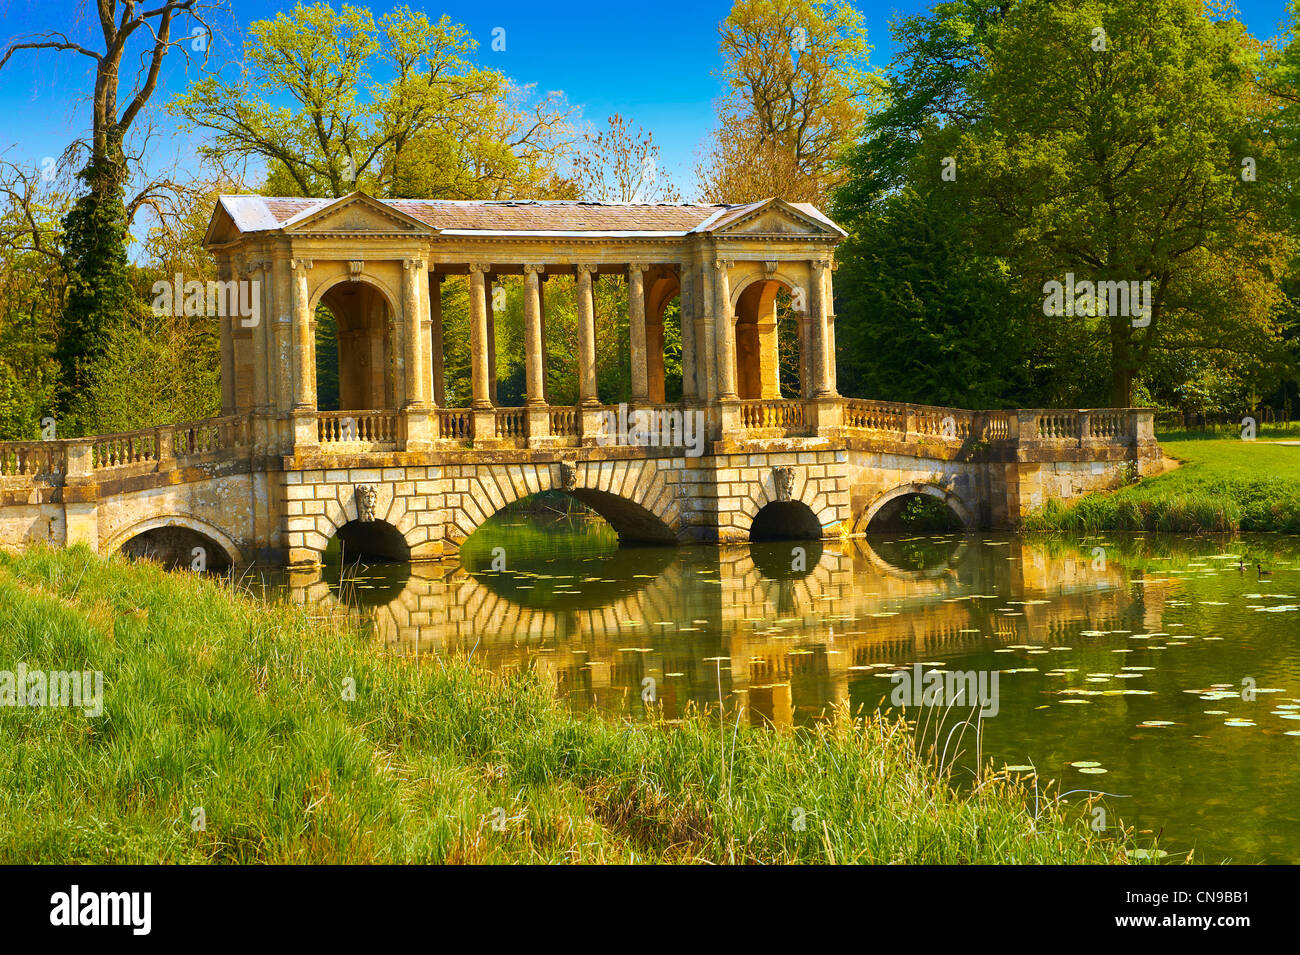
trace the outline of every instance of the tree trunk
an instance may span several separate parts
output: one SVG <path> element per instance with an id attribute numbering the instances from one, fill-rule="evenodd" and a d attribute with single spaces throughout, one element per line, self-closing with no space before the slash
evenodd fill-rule
<path id="1" fill-rule="evenodd" d="M 1131 337 L 1132 330 L 1131 321 L 1127 316 L 1114 316 L 1110 321 L 1111 359 L 1111 407 L 1126 408 L 1131 407 L 1133 382 L 1135 369 Z"/>

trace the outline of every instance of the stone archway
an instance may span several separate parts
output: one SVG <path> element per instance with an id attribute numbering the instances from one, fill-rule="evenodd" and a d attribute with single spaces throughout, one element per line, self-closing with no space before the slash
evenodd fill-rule
<path id="1" fill-rule="evenodd" d="M 394 341 L 395 317 L 399 313 L 391 292 L 377 281 L 363 275 L 347 279 L 338 279 L 318 291 L 314 305 L 316 358 L 315 365 L 317 408 L 322 411 L 391 410 L 399 405 L 402 383 L 396 379 L 394 360 L 398 344 Z"/>
<path id="2" fill-rule="evenodd" d="M 660 466 L 667 458 L 591 462 L 463 467 L 460 472 L 469 491 L 457 495 L 458 505 L 448 504 L 448 545 L 458 547 L 489 517 L 516 500 L 543 491 L 563 491 L 595 511 L 612 526 L 623 543 L 676 543 L 680 536 L 680 514 L 673 488 L 665 477 L 665 470 L 673 470 L 670 465 Z"/>
<path id="3" fill-rule="evenodd" d="M 194 547 L 202 547 L 206 550 L 201 561 L 207 569 L 217 570 L 245 562 L 242 551 L 230 536 L 212 524 L 193 518 L 181 516 L 161 516 L 144 520 L 120 530 L 110 537 L 100 550 L 106 554 L 121 552 L 133 557 L 150 556 L 178 566 L 191 566 L 195 558 Z M 134 549 L 130 546 L 137 541 L 143 542 L 140 549 Z"/>
<path id="4" fill-rule="evenodd" d="M 772 501 L 762 507 L 754 517 L 750 527 L 749 536 L 751 542 L 767 542 L 791 540 L 819 540 L 822 536 L 822 526 L 816 515 L 808 505 L 798 500 Z"/>
<path id="5" fill-rule="evenodd" d="M 796 395 L 808 395 L 810 382 L 807 364 L 807 344 L 808 286 L 796 276 L 782 271 L 765 271 L 736 286 L 733 294 L 736 379 L 737 396 L 742 400 L 771 400 L 783 398 L 782 379 L 798 379 L 786 381 L 786 390 Z M 780 308 L 784 296 L 789 296 L 788 312 Z"/>
<path id="6" fill-rule="evenodd" d="M 916 482 L 895 486 L 876 497 L 863 513 L 857 522 L 855 530 L 859 533 L 865 533 L 875 519 L 889 508 L 904 499 L 919 495 L 935 499 L 948 508 L 966 530 L 974 529 L 975 524 L 969 508 L 957 495 L 950 490 L 938 485 Z"/>
<path id="7" fill-rule="evenodd" d="M 342 547 L 342 554 L 368 561 L 391 561 L 404 562 L 411 560 L 411 548 L 404 535 L 398 528 L 386 521 L 378 520 L 364 521 L 351 519 L 336 529 L 334 536 Z"/>
<path id="8" fill-rule="evenodd" d="M 681 280 L 676 270 L 666 266 L 657 266 L 648 271 L 645 278 L 645 302 L 647 376 L 648 398 L 651 403 L 665 403 L 669 389 L 666 377 L 664 348 L 667 328 L 675 323 L 679 338 L 687 333 L 681 329 Z"/>

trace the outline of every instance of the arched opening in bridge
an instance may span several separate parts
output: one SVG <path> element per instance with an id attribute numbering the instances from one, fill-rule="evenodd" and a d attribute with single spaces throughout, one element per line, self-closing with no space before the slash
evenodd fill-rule
<path id="1" fill-rule="evenodd" d="M 151 560 L 161 563 L 168 569 L 188 569 L 198 571 L 224 572 L 231 567 L 231 558 L 220 544 L 200 532 L 181 526 L 164 526 L 150 529 L 137 534 L 121 545 L 119 552 L 131 559 Z"/>
<path id="2" fill-rule="evenodd" d="M 801 540 L 820 540 L 822 533 L 820 521 L 807 505 L 797 501 L 772 502 L 763 507 L 755 516 L 750 529 L 750 541 L 755 542 Z"/>
<path id="3" fill-rule="evenodd" d="M 806 290 L 797 293 L 781 280 L 769 279 L 754 282 L 744 288 L 736 302 L 735 317 L 736 381 L 738 397 L 743 400 L 791 398 L 809 393 L 810 374 L 803 357 L 809 352 L 804 343 L 807 332 L 806 312 L 807 302 L 803 303 L 804 312 L 795 312 L 795 295 L 807 296 Z"/>
<path id="4" fill-rule="evenodd" d="M 408 562 L 410 558 L 410 549 L 398 528 L 384 521 L 372 521 L 364 522 L 353 519 L 339 528 L 327 546 L 323 559 L 325 565 L 334 564 L 349 565 L 358 560 L 368 563 L 393 562 Z"/>
<path id="5" fill-rule="evenodd" d="M 676 551 L 668 547 L 622 548 L 617 527 L 599 512 L 566 492 L 546 491 L 513 501 L 482 523 L 460 548 L 461 566 L 496 594 L 522 606 L 564 609 L 593 609 L 608 605 L 647 586 L 673 559 Z"/>
<path id="6" fill-rule="evenodd" d="M 868 533 L 885 532 L 904 532 L 921 534 L 957 532 L 964 528 L 964 521 L 939 494 L 918 491 L 899 495 L 884 503 L 871 518 L 866 529 Z"/>
<path id="7" fill-rule="evenodd" d="M 315 364 L 317 407 L 321 411 L 384 410 L 395 407 L 394 383 L 390 368 L 392 352 L 390 310 L 384 293 L 366 281 L 343 281 L 329 288 L 322 296 L 315 313 Z"/>
<path id="8" fill-rule="evenodd" d="M 560 519 L 570 522 L 559 529 L 566 533 L 577 521 L 585 526 L 588 534 L 593 526 L 601 528 L 605 544 L 621 545 L 636 544 L 676 544 L 675 532 L 655 515 L 638 504 L 614 494 L 590 489 L 576 489 L 571 491 L 547 491 L 523 497 L 505 507 L 478 528 L 462 546 L 462 554 L 485 527 L 500 527 L 502 522 L 541 528 Z"/>

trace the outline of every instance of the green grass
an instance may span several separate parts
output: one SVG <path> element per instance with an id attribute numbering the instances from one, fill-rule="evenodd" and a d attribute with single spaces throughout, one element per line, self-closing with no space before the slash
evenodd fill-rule
<path id="1" fill-rule="evenodd" d="M 215 580 L 98 558 L 78 549 L 0 558 L 0 669 L 102 670 L 106 707 L 99 718 L 64 708 L 0 708 L 0 863 L 150 862 L 708 862 L 1099 863 L 1124 860 L 1126 844 L 1090 832 L 1084 805 L 1042 800 L 1039 818 L 1031 818 L 1035 794 L 992 774 L 963 789 L 953 784 L 903 722 L 882 716 L 856 722 L 843 713 L 808 731 L 754 728 L 704 713 L 676 725 L 625 722 L 570 712 L 533 676 L 499 676 L 461 662 L 396 656 L 338 621 L 314 619 L 298 608 L 261 605 Z M 205 814 L 206 828 L 192 827 L 196 806 Z M 355 700 L 343 699 L 346 680 L 355 680 Z"/>
<path id="2" fill-rule="evenodd" d="M 1240 531 L 1277 531 L 1300 534 L 1300 448 L 1230 437 L 1219 438 L 1178 434 L 1160 440 L 1165 454 L 1184 463 L 1178 469 L 1112 492 L 1091 494 L 1072 502 L 1052 501 L 1025 519 L 1026 530 L 1084 532 L 1116 530 L 1229 533 Z"/>

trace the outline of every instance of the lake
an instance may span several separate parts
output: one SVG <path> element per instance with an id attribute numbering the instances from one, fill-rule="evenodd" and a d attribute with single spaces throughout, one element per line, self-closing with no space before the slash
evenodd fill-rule
<path id="1" fill-rule="evenodd" d="M 995 535 L 906 535 L 741 546 L 619 547 L 613 532 L 599 519 L 498 515 L 467 542 L 458 559 L 434 563 L 331 566 L 273 581 L 293 599 L 333 612 L 341 603 L 394 651 L 433 661 L 452 654 L 500 671 L 534 669 L 570 705 L 620 718 L 676 720 L 694 705 L 781 727 L 818 721 L 831 707 L 892 708 L 906 679 L 936 671 L 979 674 L 997 693 L 980 719 L 980 700 L 906 708 L 921 736 L 954 763 L 957 779 L 969 778 L 977 759 L 1037 777 L 1040 792 L 1099 791 L 1107 794 L 1093 823 L 1155 832 L 1173 860 L 1195 851 L 1198 862 L 1300 862 L 1300 545 L 1285 537 L 1206 538 L 1109 535 L 1074 539 Z"/>

